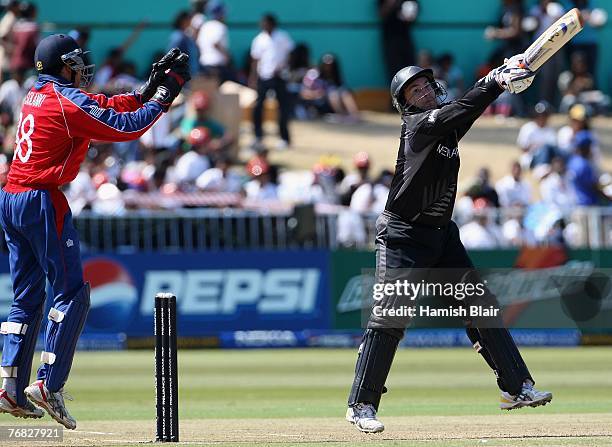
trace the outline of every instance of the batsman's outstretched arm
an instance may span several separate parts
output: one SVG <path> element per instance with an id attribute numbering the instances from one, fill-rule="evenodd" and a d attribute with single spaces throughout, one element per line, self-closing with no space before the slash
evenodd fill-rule
<path id="1" fill-rule="evenodd" d="M 497 82 L 493 79 L 486 81 L 482 78 L 469 90 L 460 99 L 444 104 L 439 108 L 410 116 L 417 121 L 414 127 L 417 134 L 433 136 L 443 136 L 455 131 L 466 126 L 470 126 L 484 111 L 503 91 Z"/>

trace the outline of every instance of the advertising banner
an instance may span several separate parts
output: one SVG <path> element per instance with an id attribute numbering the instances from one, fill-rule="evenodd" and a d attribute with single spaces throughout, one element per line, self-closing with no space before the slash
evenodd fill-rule
<path id="1" fill-rule="evenodd" d="M 129 337 L 146 337 L 152 335 L 154 299 L 157 292 L 171 292 L 177 295 L 179 333 L 184 337 L 189 337 L 215 334 L 221 331 L 325 329 L 330 327 L 329 287 L 329 256 L 326 251 L 237 251 L 171 254 L 139 254 L 94 256 L 84 257 L 83 265 L 85 278 L 92 286 L 91 306 L 84 333 L 124 333 Z M 12 301 L 12 289 L 8 266 L 8 261 L 5 257 L 0 264 L 0 320 L 5 321 Z"/>
<path id="2" fill-rule="evenodd" d="M 505 308 L 503 322 L 494 315 L 489 315 L 492 324 L 503 324 L 507 327 L 539 329 L 578 329 L 584 334 L 599 331 L 609 332 L 612 327 L 612 271 L 608 265 L 612 257 L 609 251 L 567 251 L 561 247 L 540 247 L 509 250 L 475 251 L 470 254 L 481 275 L 481 282 L 494 292 L 501 306 Z M 363 328 L 373 310 L 370 304 L 374 302 L 375 308 L 397 317 L 404 308 L 400 304 L 415 303 L 412 318 L 405 317 L 411 328 L 419 327 L 426 328 L 463 327 L 463 322 L 458 318 L 443 319 L 445 308 L 424 317 L 417 312 L 425 307 L 437 310 L 436 305 L 443 301 L 422 297 L 417 301 L 402 300 L 395 296 L 394 301 L 399 308 L 379 309 L 384 301 L 377 301 L 374 272 L 375 254 L 371 252 L 337 251 L 332 254 L 332 272 L 333 328 L 343 330 L 352 330 Z M 421 269 L 423 277 L 419 276 L 418 269 L 407 269 L 414 286 L 446 286 L 444 279 L 462 273 L 439 269 Z M 404 278 L 399 270 L 388 270 L 387 277 Z M 401 285 L 399 281 L 384 286 Z M 458 301 L 463 298 L 453 295 Z M 394 294 L 401 293 L 392 288 Z M 417 281 L 421 277 L 428 280 Z"/>

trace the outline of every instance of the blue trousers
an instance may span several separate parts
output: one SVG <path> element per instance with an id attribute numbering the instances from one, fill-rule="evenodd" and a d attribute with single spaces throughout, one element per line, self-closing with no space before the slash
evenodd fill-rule
<path id="1" fill-rule="evenodd" d="M 72 223 L 72 216 L 66 198 L 60 190 L 35 190 L 13 193 L 2 190 L 0 194 L 0 223 L 4 232 L 9 251 L 10 272 L 13 286 L 14 298 L 7 321 L 27 324 L 38 331 L 45 306 L 47 278 L 51 285 L 54 296 L 53 305 L 69 301 L 84 285 L 78 234 Z M 27 373 L 26 384 L 29 380 L 32 358 L 34 348 L 24 339 L 36 340 L 38 333 L 29 336 L 10 334 L 5 336 L 2 360 L 2 366 L 19 366 L 18 383 L 22 383 Z M 49 365 L 44 364 L 39 368 L 38 379 L 44 379 Z M 17 389 L 21 395 L 23 389 Z M 18 396 L 19 402 L 23 396 Z"/>

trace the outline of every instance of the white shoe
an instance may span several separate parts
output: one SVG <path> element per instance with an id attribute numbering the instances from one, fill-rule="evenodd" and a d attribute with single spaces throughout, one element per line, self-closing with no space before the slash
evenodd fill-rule
<path id="1" fill-rule="evenodd" d="M 6 390 L 0 388 L 0 413 L 7 413 L 13 415 L 14 417 L 27 418 L 41 418 L 44 416 L 44 412 L 40 409 L 33 405 L 30 401 L 26 401 L 25 405 L 21 407 L 17 404 L 15 396 L 10 396 Z"/>
<path id="2" fill-rule="evenodd" d="M 346 420 L 356 426 L 361 431 L 367 433 L 376 433 L 384 431 L 384 425 L 376 417 L 376 410 L 373 405 L 369 404 L 359 403 L 355 405 L 348 407 L 346 415 Z"/>
<path id="3" fill-rule="evenodd" d="M 528 406 L 531 407 L 535 407 L 545 405 L 551 401 L 553 396 L 552 393 L 540 391 L 534 388 L 530 381 L 526 381 L 523 385 L 521 392 L 516 397 L 506 392 L 501 392 L 500 405 L 500 409 L 507 410 L 517 409 Z"/>
<path id="4" fill-rule="evenodd" d="M 62 390 L 53 393 L 48 390 L 42 380 L 38 380 L 23 390 L 27 397 L 35 404 L 46 411 L 54 419 L 68 429 L 76 429 L 76 421 L 69 413 L 64 403 L 64 397 L 69 400 L 73 399 Z"/>

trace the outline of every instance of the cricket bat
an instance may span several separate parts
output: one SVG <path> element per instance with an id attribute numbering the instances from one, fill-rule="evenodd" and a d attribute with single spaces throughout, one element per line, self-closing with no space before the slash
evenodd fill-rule
<path id="1" fill-rule="evenodd" d="M 537 40 L 530 45 L 524 52 L 525 58 L 521 68 L 527 68 L 535 73 L 542 65 L 577 34 L 583 29 L 583 20 L 578 8 L 573 8 L 554 23 L 539 36 Z"/>

